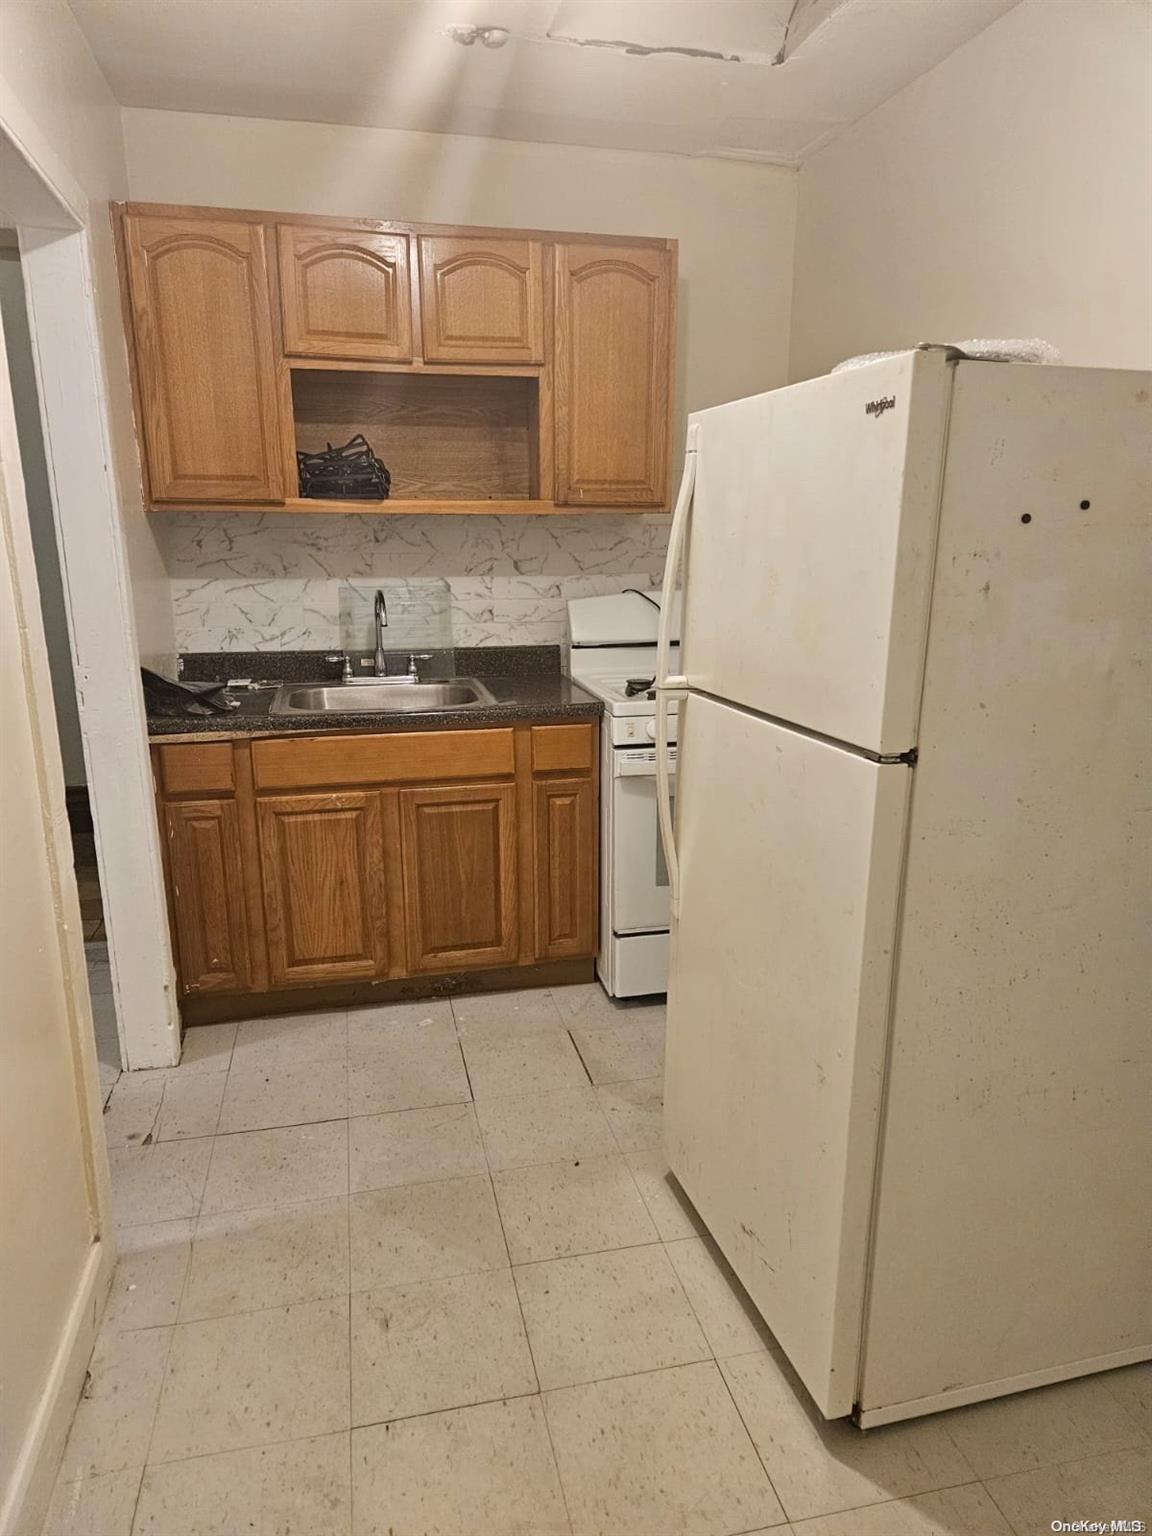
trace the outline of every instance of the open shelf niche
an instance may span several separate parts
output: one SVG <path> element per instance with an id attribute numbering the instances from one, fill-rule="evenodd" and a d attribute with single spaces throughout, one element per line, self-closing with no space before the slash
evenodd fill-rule
<path id="1" fill-rule="evenodd" d="M 315 452 L 341 445 L 360 432 L 391 473 L 391 499 L 381 502 L 320 500 L 290 497 L 288 507 L 321 511 L 473 511 L 490 502 L 493 512 L 533 510 L 539 504 L 537 427 L 539 378 L 517 374 L 439 374 L 317 369 L 294 365 L 291 372 L 295 442 L 298 451 Z"/>

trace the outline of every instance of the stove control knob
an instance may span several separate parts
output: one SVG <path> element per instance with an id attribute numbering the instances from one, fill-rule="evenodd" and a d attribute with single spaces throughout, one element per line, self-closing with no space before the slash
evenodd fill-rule
<path id="1" fill-rule="evenodd" d="M 656 719 L 651 719 L 645 722 L 645 733 L 650 740 L 655 741 L 656 737 Z"/>

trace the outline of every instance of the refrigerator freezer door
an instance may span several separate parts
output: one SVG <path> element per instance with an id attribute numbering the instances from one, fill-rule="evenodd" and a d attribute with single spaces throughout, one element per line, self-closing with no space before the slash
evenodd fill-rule
<path id="1" fill-rule="evenodd" d="M 824 1415 L 845 1416 L 854 1403 L 893 945 L 910 769 L 904 764 L 883 765 L 712 700 L 688 696 L 680 735 L 677 839 L 683 871 L 679 915 L 672 932 L 665 1101 L 666 1147 L 670 1165 Z"/>
<path id="2" fill-rule="evenodd" d="M 897 358 L 698 413 L 697 479 L 687 550 L 681 665 L 690 687 L 876 753 L 898 755 L 914 746 L 938 509 L 940 471 L 953 369 L 939 352 L 910 352 Z"/>

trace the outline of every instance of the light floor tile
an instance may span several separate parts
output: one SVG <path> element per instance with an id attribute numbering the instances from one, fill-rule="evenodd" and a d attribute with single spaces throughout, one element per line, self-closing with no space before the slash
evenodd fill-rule
<path id="1" fill-rule="evenodd" d="M 595 1090 L 598 1100 L 620 1149 L 627 1153 L 661 1148 L 663 1143 L 663 1078 L 654 1077 L 597 1086 Z"/>
<path id="2" fill-rule="evenodd" d="M 176 1326 L 148 1460 L 161 1462 L 330 1433 L 349 1428 L 348 1298 L 341 1297 Z"/>
<path id="3" fill-rule="evenodd" d="M 552 988 L 552 995 L 565 1026 L 580 1026 L 588 1028 L 603 1028 L 642 1022 L 664 1024 L 665 1010 L 664 999 L 646 1001 L 613 999 L 599 982 Z"/>
<path id="4" fill-rule="evenodd" d="M 526 1397 L 354 1430 L 352 1436 L 353 1495 L 356 1509 L 355 1536 L 569 1536 L 570 1530 L 539 1398 Z"/>
<path id="5" fill-rule="evenodd" d="M 351 1198 L 350 1219 L 351 1249 L 351 1287 L 353 1291 L 438 1279 L 507 1267 L 508 1257 L 499 1215 L 489 1178 L 481 1176 L 417 1184 L 360 1193 Z"/>
<path id="6" fill-rule="evenodd" d="M 109 1149 L 114 1211 L 119 1225 L 139 1225 L 194 1216 L 199 1210 L 213 1148 L 213 1140 L 207 1139 L 155 1144 L 147 1146 Z"/>
<path id="7" fill-rule="evenodd" d="M 408 1033 L 412 1028 L 421 1031 L 442 1029 L 446 1026 L 454 1032 L 455 1026 L 452 1005 L 448 999 L 427 999 L 418 1001 L 352 1009 L 348 1012 L 348 1045 L 350 1060 L 358 1060 L 390 1045 L 402 1034 L 411 1037 Z"/>
<path id="8" fill-rule="evenodd" d="M 1013 1536 L 1011 1528 L 984 1487 L 977 1482 L 944 1490 L 803 1521 L 793 1527 L 797 1536 Z"/>
<path id="9" fill-rule="evenodd" d="M 486 1173 L 486 1163 L 474 1112 L 470 1104 L 393 1113 L 353 1119 L 349 1124 L 351 1190 L 357 1191 Z"/>
<path id="10" fill-rule="evenodd" d="M 1152 1525 L 1152 1459 L 1146 1447 L 1074 1460 L 1054 1467 L 1047 1467 L 988 1480 L 986 1485 L 994 1500 L 1006 1516 L 1016 1536 L 1048 1536 L 1054 1519 L 1074 1520 L 1086 1518 L 1126 1521 L 1142 1520 L 1146 1528 Z"/>
<path id="11" fill-rule="evenodd" d="M 218 1134 L 224 1134 L 329 1121 L 346 1118 L 348 1113 L 348 1067 L 344 1060 L 317 1060 L 313 1061 L 273 1063 L 261 1068 L 235 1068 L 229 1073 L 218 1125 Z"/>
<path id="12" fill-rule="evenodd" d="M 535 1392 L 537 1384 L 510 1271 L 503 1270 L 358 1293 L 352 1296 L 352 1422 L 361 1425 Z"/>
<path id="13" fill-rule="evenodd" d="M 627 1533 L 632 1536 L 725 1536 L 782 1523 L 784 1514 L 714 1363 L 709 1362 L 566 1388 L 545 1394 L 546 1412 L 575 1536 Z"/>
<path id="14" fill-rule="evenodd" d="M 648 1371 L 709 1358 L 710 1350 L 663 1248 L 651 1245 L 518 1267 L 514 1273 L 542 1389 Z"/>
<path id="15" fill-rule="evenodd" d="M 238 1026 L 233 1022 L 189 1027 L 183 1031 L 181 1059 L 178 1070 L 183 1074 L 227 1071 L 230 1065 Z"/>
<path id="16" fill-rule="evenodd" d="M 240 1536 L 241 1532 L 262 1536 L 351 1536 L 351 1475 L 348 1433 L 340 1433 L 284 1444 L 226 1452 L 148 1467 L 145 1473 L 132 1536 Z"/>
<path id="17" fill-rule="evenodd" d="M 505 1171 L 492 1176 L 512 1262 L 516 1264 L 657 1242 L 658 1235 L 625 1162 L 618 1156 L 590 1158 Z"/>
<path id="18" fill-rule="evenodd" d="M 232 1060 L 232 1067 L 245 1070 L 309 1061 L 346 1059 L 348 1046 L 347 1010 L 267 1018 L 242 1021 L 238 1026 Z"/>
<path id="19" fill-rule="evenodd" d="M 706 1233 L 705 1225 L 669 1168 L 661 1150 L 627 1154 L 626 1159 L 642 1196 L 663 1240 L 669 1242 Z"/>
<path id="20" fill-rule="evenodd" d="M 549 1030 L 536 1033 L 497 1038 L 461 1036 L 473 1094 L 476 1099 L 501 1095 L 531 1093 L 587 1085 L 588 1078 L 566 1031 Z"/>
<path id="21" fill-rule="evenodd" d="M 596 1085 L 650 1078 L 663 1073 L 665 1028 L 663 1022 L 638 1022 L 596 1029 L 573 1025 L 570 1032 L 591 1081 Z"/>
<path id="22" fill-rule="evenodd" d="M 176 1322 L 190 1257 L 194 1219 L 187 1219 L 120 1228 L 117 1239 L 118 1257 L 104 1317 L 104 1328 L 122 1330 L 165 1326 Z"/>
<path id="23" fill-rule="evenodd" d="M 407 1024 L 396 1027 L 398 1037 L 393 1044 L 379 1044 L 370 1054 L 358 1057 L 352 1064 L 349 1075 L 349 1113 L 357 1117 L 453 1103 L 468 1103 L 472 1094 L 454 1027 L 434 1025 L 425 1029 Z"/>
<path id="24" fill-rule="evenodd" d="M 288 1204 L 343 1195 L 348 1191 L 348 1125 L 346 1120 L 220 1136 L 215 1138 L 203 1205 L 204 1214 L 276 1204 Z"/>
<path id="25" fill-rule="evenodd" d="M 63 1482 L 142 1466 L 145 1461 L 173 1332 L 170 1327 L 127 1332 L 101 1332 L 89 1366 L 89 1378 L 77 1409 L 58 1475 Z"/>
<path id="26" fill-rule="evenodd" d="M 1152 1362 L 1145 1362 L 1104 1373 L 1100 1379 L 1129 1415 L 1143 1430 L 1146 1436 L 1152 1439 Z"/>
<path id="27" fill-rule="evenodd" d="M 1116 1399 L 1101 1376 L 1089 1376 L 953 1410 L 945 1416 L 948 1431 L 980 1478 L 987 1479 L 1101 1453 L 1127 1449 L 1146 1442 L 1138 1425 Z"/>
<path id="28" fill-rule="evenodd" d="M 197 1224 L 185 1292 L 180 1308 L 180 1322 L 185 1322 L 344 1295 L 348 1288 L 348 1211 L 345 1197 L 330 1200 L 202 1215 Z"/>
<path id="29" fill-rule="evenodd" d="M 767 1346 L 767 1330 L 739 1281 L 710 1239 L 690 1238 L 667 1244 L 667 1252 L 716 1358 L 751 1352 Z"/>
<path id="30" fill-rule="evenodd" d="M 492 1042 L 540 1032 L 561 1031 L 561 1018 L 549 989 L 541 988 L 477 995 L 452 999 L 452 1007 L 461 1040 L 465 1042 L 484 1040 Z"/>
<path id="31" fill-rule="evenodd" d="M 154 1134 L 164 1092 L 164 1082 L 147 1079 L 140 1074 L 122 1074 L 116 1083 L 103 1116 L 103 1126 L 107 1147 L 114 1148 L 141 1145 Z"/>
<path id="32" fill-rule="evenodd" d="M 615 1142 L 592 1088 L 588 1084 L 548 1092 L 506 1096 L 481 1100 L 476 1111 L 490 1167 L 496 1170 L 606 1154 L 615 1151 Z"/>
<path id="33" fill-rule="evenodd" d="M 737 1405 L 789 1518 L 796 1523 L 813 1516 L 834 1513 L 976 1480 L 970 1466 L 949 1437 L 942 1415 L 862 1432 L 846 1420 L 825 1421 L 794 1378 L 785 1372 L 772 1354 L 763 1352 L 724 1359 L 720 1365 Z"/>
<path id="34" fill-rule="evenodd" d="M 160 1141 L 180 1140 L 215 1135 L 217 1128 L 221 1105 L 229 1075 L 222 1072 L 203 1072 L 184 1075 L 178 1067 L 164 1084 L 164 1095 L 156 1130 L 156 1139 Z"/>
<path id="35" fill-rule="evenodd" d="M 57 1483 L 40 1536 L 130 1536 L 142 1470 L 138 1467 L 125 1471 L 108 1473 L 78 1481 Z"/>

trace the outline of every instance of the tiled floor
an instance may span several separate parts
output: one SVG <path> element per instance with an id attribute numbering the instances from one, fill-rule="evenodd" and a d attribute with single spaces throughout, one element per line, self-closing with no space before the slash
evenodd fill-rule
<path id="1" fill-rule="evenodd" d="M 87 967 L 101 1091 L 105 1106 L 121 1072 L 121 1060 L 107 940 L 85 941 L 84 950 Z"/>
<path id="2" fill-rule="evenodd" d="M 1152 1367 L 1136 1367 L 869 1433 L 818 1421 L 665 1169 L 660 1148 L 661 1008 L 616 1008 L 594 987 L 203 1027 L 190 1033 L 180 1068 L 120 1079 L 106 1115 L 123 1252 L 109 1308 L 64 1460 L 45 1536 L 705 1536 L 1034 1536 L 1060 1518 L 1148 1518 L 1152 1504 Z"/>

